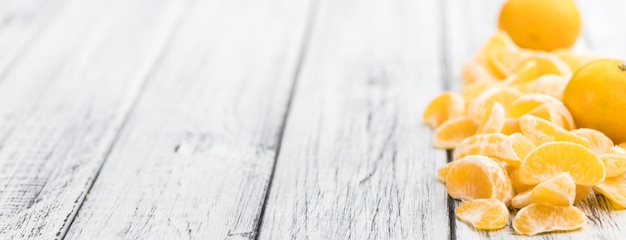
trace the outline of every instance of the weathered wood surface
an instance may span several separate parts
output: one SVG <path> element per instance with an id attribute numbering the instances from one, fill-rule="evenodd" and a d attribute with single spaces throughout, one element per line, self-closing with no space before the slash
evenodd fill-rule
<path id="1" fill-rule="evenodd" d="M 423 1 L 391 0 L 260 0 L 195 0 L 0 0 L 0 239 L 331 239 L 527 239 L 514 234 L 510 228 L 491 232 L 478 231 L 455 219 L 453 209 L 459 202 L 447 198 L 444 184 L 436 181 L 436 169 L 446 163 L 446 152 L 432 148 L 432 131 L 421 124 L 421 113 L 430 99 L 445 90 L 461 91 L 461 67 L 495 30 L 498 10 L 502 1 L 431 0 Z M 626 1 L 579 1 L 585 29 L 579 45 L 602 55 L 626 59 L 625 28 Z M 541 235 L 537 239 L 620 239 L 626 236 L 626 211 L 608 211 L 606 199 L 597 195 L 578 205 L 589 215 L 589 223 L 582 231 Z"/>
<path id="2" fill-rule="evenodd" d="M 4 0 L 0 2 L 0 82 L 7 71 L 16 62 L 18 58 L 25 55 L 24 52 L 37 38 L 46 28 L 53 19 L 62 12 L 62 8 L 68 0 Z"/>
<path id="3" fill-rule="evenodd" d="M 7 70 L 0 84 L 0 239 L 54 239 L 63 237 L 107 154 L 148 73 L 160 52 L 180 10 L 181 2 L 162 0 L 117 0 L 113 1 L 76 1 L 62 10 L 24 51 L 17 61 Z M 22 39 L 22 35 L 17 34 L 12 36 Z"/>
<path id="4" fill-rule="evenodd" d="M 156 67 L 143 94 L 77 217 L 67 235 L 67 239 L 252 239 L 256 237 L 265 195 L 279 146 L 282 129 L 307 30 L 307 22 L 313 8 L 310 1 L 275 0 L 251 1 L 196 1 L 182 21 L 182 29 L 177 32 L 162 61 Z"/>
<path id="5" fill-rule="evenodd" d="M 432 132 L 421 123 L 421 114 L 427 101 L 442 90 L 442 47 L 441 1 L 416 1 L 348 0 L 344 1 L 322 1 L 316 19 L 311 41 L 297 85 L 271 187 L 261 228 L 260 239 L 388 239 L 393 238 L 420 239 L 449 239 L 447 199 L 444 186 L 436 181 L 436 169 L 445 163 L 445 152 L 431 148 Z"/>

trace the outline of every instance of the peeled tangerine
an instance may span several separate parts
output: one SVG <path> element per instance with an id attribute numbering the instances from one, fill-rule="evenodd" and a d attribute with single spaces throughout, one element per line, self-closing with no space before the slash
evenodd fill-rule
<path id="1" fill-rule="evenodd" d="M 535 203 L 519 210 L 513 220 L 513 228 L 517 233 L 525 235 L 535 235 L 541 233 L 555 231 L 563 231 L 574 230 L 582 227 L 586 223 L 586 219 L 584 213 L 576 207 L 570 206 L 556 206 L 539 203 Z"/>
<path id="2" fill-rule="evenodd" d="M 531 190 L 519 194 L 512 199 L 511 205 L 516 208 L 522 208 L 532 203 L 544 203 L 559 206 L 569 206 L 573 205 L 576 194 L 576 185 L 569 173 L 565 172 L 538 184 Z"/>
<path id="3" fill-rule="evenodd" d="M 495 161 L 487 157 L 479 155 L 470 155 L 453 162 L 452 166 L 450 166 L 446 175 L 446 185 L 447 191 L 452 198 L 464 200 L 470 200 L 484 198 L 492 198 L 497 199 L 505 203 L 509 202 L 513 194 L 511 183 L 504 169 Z"/>
<path id="4" fill-rule="evenodd" d="M 597 192 L 603 195 L 609 199 L 613 202 L 615 206 L 621 209 L 626 209 L 626 175 L 619 175 L 621 176 L 606 179 L 606 181 L 600 184 L 593 186 L 593 189 Z"/>
<path id="5" fill-rule="evenodd" d="M 538 184 L 565 172 L 569 173 L 576 184 L 583 185 L 595 185 L 603 182 L 606 176 L 606 170 L 603 162 L 598 156 L 582 145 L 568 142 L 549 142 L 541 145 L 529 153 L 519 167 L 519 177 L 521 182 L 530 185 Z"/>
<path id="6" fill-rule="evenodd" d="M 487 230 L 493 230 L 505 227 L 508 221 L 509 215 L 508 209 L 504 203 L 496 199 L 474 199 L 476 200 L 465 201 L 456 208 L 455 213 L 458 218 L 462 221 L 472 225 L 473 226 L 478 229 Z"/>

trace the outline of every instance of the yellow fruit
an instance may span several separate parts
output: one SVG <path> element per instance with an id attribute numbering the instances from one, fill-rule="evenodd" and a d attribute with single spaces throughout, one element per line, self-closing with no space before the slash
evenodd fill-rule
<path id="1" fill-rule="evenodd" d="M 448 193 L 452 198 L 464 200 L 470 200 L 482 198 L 494 198 L 506 203 L 509 202 L 512 196 L 512 187 L 505 171 L 497 162 L 487 157 L 478 155 L 470 155 L 456 161 L 449 169 L 446 176 L 446 188 Z"/>
<path id="2" fill-rule="evenodd" d="M 570 49 L 558 49 L 551 52 L 560 59 L 567 64 L 571 71 L 574 72 L 580 67 L 591 61 L 600 58 L 594 54 L 588 53 L 582 53 L 574 52 Z"/>
<path id="3" fill-rule="evenodd" d="M 590 142 L 590 150 L 596 154 L 607 153 L 611 151 L 611 149 L 614 145 L 610 138 L 609 138 L 601 132 L 593 129 L 584 128 L 581 128 L 570 131 L 579 136 L 587 138 Z"/>
<path id="4" fill-rule="evenodd" d="M 500 103 L 496 102 L 493 105 L 491 110 L 488 115 L 485 115 L 477 131 L 478 134 L 491 133 L 498 133 L 502 131 L 506 122 L 505 111 L 504 107 Z"/>
<path id="5" fill-rule="evenodd" d="M 592 186 L 584 185 L 576 185 L 576 195 L 574 201 L 576 203 L 579 201 L 586 199 L 593 191 Z"/>
<path id="6" fill-rule="evenodd" d="M 466 138 L 476 134 L 478 129 L 478 125 L 472 120 L 466 117 L 457 117 L 459 118 L 452 119 L 445 122 L 441 125 L 435 130 L 434 145 L 436 148 L 447 149 L 451 149 L 455 148 L 458 144 Z"/>
<path id="7" fill-rule="evenodd" d="M 440 181 L 445 183 L 446 179 L 448 173 L 450 168 L 455 162 L 451 162 L 447 164 L 438 169 L 437 174 L 437 179 Z"/>
<path id="8" fill-rule="evenodd" d="M 533 93 L 531 94 L 524 94 L 514 101 L 511 104 L 507 111 L 507 117 L 518 118 L 526 114 L 531 114 L 550 121 L 566 129 L 567 130 L 576 128 L 571 114 L 562 102 L 555 98 L 545 94 Z M 541 115 L 539 109 L 545 106 L 545 111 L 549 111 L 547 118 Z"/>
<path id="9" fill-rule="evenodd" d="M 538 184 L 559 174 L 567 171 L 572 177 L 576 184 L 585 185 L 594 185 L 604 181 L 606 174 L 604 164 L 601 159 L 587 148 L 577 144 L 568 142 L 548 142 L 539 146 L 529 153 L 522 162 L 519 168 L 519 178 L 523 183 L 531 185 Z"/>
<path id="10" fill-rule="evenodd" d="M 469 155 L 483 155 L 491 157 L 496 157 L 500 143 L 505 140 L 507 136 L 500 133 L 489 133 L 487 134 L 478 134 L 464 139 L 457 147 L 454 151 L 453 159 L 457 160 Z"/>
<path id="11" fill-rule="evenodd" d="M 498 19 L 498 28 L 505 31 L 519 47 L 545 51 L 550 51 L 561 48 L 570 48 L 576 41 L 580 32 L 581 26 L 581 22 L 577 6 L 573 0 L 510 0 L 505 2 L 500 12 Z"/>
<path id="12" fill-rule="evenodd" d="M 520 128 L 523 134 L 533 141 L 536 145 L 540 145 L 547 142 L 560 141 L 565 141 L 575 143 L 587 147 L 591 146 L 589 140 L 585 138 L 572 133 L 548 121 L 541 118 L 530 115 L 525 115 L 519 120 Z"/>
<path id="13" fill-rule="evenodd" d="M 618 143 L 626 141 L 626 124 L 624 124 L 624 118 L 620 117 L 626 110 L 626 98 L 623 96 L 626 91 L 626 62 L 620 60 L 610 59 L 603 59 L 593 61 L 579 68 L 569 82 L 564 90 L 562 99 L 564 103 L 571 112 L 578 127 L 595 129 L 601 131 L 615 142 Z"/>
<path id="14" fill-rule="evenodd" d="M 598 154 L 598 156 L 603 162 L 605 166 L 606 170 L 606 177 L 615 177 L 623 174 L 626 173 L 626 155 L 624 154 L 610 153 L 605 153 L 603 154 Z"/>
<path id="15" fill-rule="evenodd" d="M 422 117 L 425 124 L 433 128 L 435 128 L 439 126 L 443 123 L 450 119 L 462 116 L 465 111 L 465 105 L 463 97 L 455 93 L 449 92 L 444 92 L 435 98 L 429 103 L 424 112 Z"/>
<path id="16" fill-rule="evenodd" d="M 583 212 L 577 208 L 572 206 L 554 206 L 546 204 L 535 203 L 521 209 L 516 215 L 513 220 L 513 228 L 517 233 L 525 235 L 535 235 L 540 233 L 556 231 L 566 231 L 578 229 L 585 225 L 586 221 L 586 218 Z"/>
<path id="17" fill-rule="evenodd" d="M 509 173 L 509 178 L 515 193 L 521 193 L 526 191 L 534 187 L 533 185 L 530 185 L 522 183 L 519 178 L 519 168 L 516 168 Z"/>
<path id="18" fill-rule="evenodd" d="M 533 150 L 536 146 L 530 139 L 520 133 L 514 133 L 502 140 L 494 156 L 505 161 L 514 167 L 518 167 L 523 159 L 527 156 L 527 154 Z"/>
<path id="19" fill-rule="evenodd" d="M 476 200 L 465 201 L 456 208 L 455 214 L 460 220 L 469 224 L 478 229 L 485 230 L 491 230 L 500 229 L 506 226 L 509 216 L 509 211 L 504 203 L 496 199 L 474 199 Z"/>
<path id="20" fill-rule="evenodd" d="M 468 106 L 467 113 L 469 117 L 477 122 L 481 122 L 491 111 L 494 104 L 497 103 L 501 104 L 506 110 L 514 100 L 518 98 L 522 94 L 518 91 L 513 89 L 505 88 L 499 88 L 495 87 L 487 89 L 481 93 L 474 99 L 470 101 Z"/>
<path id="21" fill-rule="evenodd" d="M 532 203 L 543 203 L 558 206 L 569 206 L 573 205 L 576 193 L 576 184 L 570 175 L 566 172 L 558 175 L 552 178 L 542 182 L 537 185 L 531 190 L 516 195 L 511 201 L 511 205 L 516 208 L 522 208 Z"/>
<path id="22" fill-rule="evenodd" d="M 607 178 L 606 181 L 600 184 L 593 186 L 593 189 L 597 192 L 603 195 L 612 201 L 617 208 L 626 209 L 626 175 L 623 174 L 619 176 L 611 178 Z"/>

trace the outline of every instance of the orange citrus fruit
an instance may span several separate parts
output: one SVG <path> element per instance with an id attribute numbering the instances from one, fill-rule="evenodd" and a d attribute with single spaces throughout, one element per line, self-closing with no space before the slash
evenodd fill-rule
<path id="1" fill-rule="evenodd" d="M 531 185 L 538 184 L 555 176 L 564 172 L 568 172 L 572 177 L 576 184 L 587 185 L 594 185 L 604 181 L 606 174 L 604 164 L 601 159 L 587 148 L 575 143 L 565 142 L 548 142 L 539 146 L 529 153 L 522 162 L 519 168 L 519 178 L 523 183 Z"/>
<path id="2" fill-rule="evenodd" d="M 453 198 L 464 200 L 470 200 L 482 198 L 494 198 L 506 203 L 510 201 L 513 193 L 511 184 L 505 170 L 495 161 L 485 156 L 477 155 L 470 155 L 455 161 L 448 171 L 446 177 L 446 186 L 448 194 Z"/>
<path id="3" fill-rule="evenodd" d="M 533 150 L 536 146 L 530 139 L 520 133 L 513 133 L 502 140 L 495 153 L 495 157 L 501 159 L 514 166 L 518 167 L 523 159 L 524 159 L 529 152 Z"/>
<path id="4" fill-rule="evenodd" d="M 469 117 L 477 122 L 481 122 L 491 111 L 494 104 L 497 103 L 501 104 L 505 109 L 509 107 L 511 103 L 522 94 L 518 91 L 513 89 L 507 88 L 502 88 L 494 87 L 487 89 L 481 93 L 475 98 L 470 101 L 468 106 L 467 113 Z"/>
<path id="5" fill-rule="evenodd" d="M 519 168 L 513 169 L 515 170 L 510 171 L 509 175 L 508 175 L 513 188 L 515 193 L 521 193 L 526 191 L 534 187 L 533 185 L 529 185 L 521 182 L 519 179 Z"/>
<path id="6" fill-rule="evenodd" d="M 604 163 L 606 170 L 606 176 L 609 177 L 615 177 L 623 174 L 626 173 L 626 155 L 624 154 L 610 153 L 605 153 L 603 154 L 598 154 L 598 156 Z"/>
<path id="7" fill-rule="evenodd" d="M 532 203 L 543 203 L 558 206 L 569 206 L 573 205 L 576 193 L 576 184 L 570 175 L 566 172 L 540 183 L 530 190 L 516 195 L 511 201 L 511 205 L 516 208 L 522 208 Z"/>
<path id="8" fill-rule="evenodd" d="M 453 158 L 455 161 L 469 155 L 483 155 L 493 157 L 497 155 L 499 144 L 507 138 L 507 136 L 503 134 L 499 133 L 490 133 L 486 134 L 479 134 L 466 138 L 455 148 Z"/>
<path id="9" fill-rule="evenodd" d="M 593 61 L 579 68 L 568 83 L 563 93 L 562 99 L 564 103 L 573 115 L 576 125 L 579 127 L 596 129 L 604 133 L 615 142 L 618 143 L 626 141 L 626 125 L 622 116 L 626 109 L 626 97 L 623 96 L 626 91 L 626 62 L 620 60 L 610 59 L 602 59 Z"/>
<path id="10" fill-rule="evenodd" d="M 586 199 L 593 191 L 592 186 L 586 185 L 576 185 L 576 195 L 574 201 L 575 203 L 582 200 Z"/>
<path id="11" fill-rule="evenodd" d="M 571 142 L 582 145 L 586 147 L 590 146 L 589 140 L 583 137 L 577 135 L 566 130 L 559 126 L 544 119 L 530 115 L 524 115 L 520 120 L 520 128 L 523 134 L 533 141 L 537 145 L 548 142 L 559 141 L 566 141 Z"/>
<path id="12" fill-rule="evenodd" d="M 556 231 L 565 231 L 578 229 L 585 225 L 586 221 L 586 218 L 583 212 L 577 208 L 572 206 L 556 206 L 539 203 L 534 203 L 520 210 L 513 219 L 513 228 L 517 233 L 525 235 L 535 235 L 540 233 Z"/>
<path id="13" fill-rule="evenodd" d="M 474 200 L 466 201 L 460 204 L 455 210 L 455 214 L 460 220 L 469 224 L 478 229 L 487 230 L 491 230 L 500 229 L 506 226 L 509 218 L 509 213 L 508 209 L 504 203 L 496 199 L 476 199 Z"/>
<path id="14" fill-rule="evenodd" d="M 623 174 L 619 176 L 611 178 L 607 178 L 606 181 L 600 184 L 593 186 L 593 189 L 597 192 L 603 195 L 612 201 L 617 208 L 626 209 L 626 175 Z"/>
<path id="15" fill-rule="evenodd" d="M 458 117 L 463 115 L 465 111 L 465 105 L 463 97 L 455 93 L 451 92 L 444 92 L 432 100 L 428 105 L 423 113 L 423 122 L 430 127 L 435 128 L 439 126 L 446 121 L 450 119 Z"/>
<path id="16" fill-rule="evenodd" d="M 571 132 L 579 136 L 587 138 L 590 142 L 590 150 L 596 154 L 607 153 L 611 151 L 611 149 L 614 145 L 610 138 L 601 132 L 593 129 L 583 128 L 578 128 L 580 129 L 571 130 Z"/>
<path id="17" fill-rule="evenodd" d="M 446 121 L 435 130 L 434 145 L 436 148 L 447 149 L 451 149 L 455 148 L 458 144 L 466 138 L 476 134 L 478 129 L 478 125 L 472 120 L 464 116 L 460 117 Z"/>
<path id="18" fill-rule="evenodd" d="M 486 133 L 497 133 L 501 132 L 504 127 L 506 122 L 505 111 L 504 107 L 499 103 L 497 102 L 492 105 L 492 108 L 488 115 L 483 116 L 483 119 L 477 131 L 477 133 L 481 134 Z"/>
<path id="19" fill-rule="evenodd" d="M 576 41 L 580 32 L 581 26 L 580 16 L 576 5 L 573 0 L 508 0 L 502 7 L 498 19 L 498 28 L 505 31 L 518 46 L 525 48 L 545 51 L 549 51 L 561 48 L 570 48 Z"/>

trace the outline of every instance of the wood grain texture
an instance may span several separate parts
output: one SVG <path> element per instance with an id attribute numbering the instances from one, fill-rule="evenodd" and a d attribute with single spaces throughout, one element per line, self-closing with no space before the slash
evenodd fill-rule
<path id="1" fill-rule="evenodd" d="M 342 1 L 322 1 L 313 32 L 312 42 L 306 56 L 287 124 L 261 228 L 260 239 L 445 239 L 449 238 L 445 188 L 436 179 L 436 169 L 446 163 L 445 152 L 431 148 L 432 132 L 421 123 L 421 114 L 429 100 L 442 90 L 442 60 L 440 1 L 412 1 L 346 0 Z"/>
<path id="2" fill-rule="evenodd" d="M 76 1 L 62 9 L 46 29 L 10 70 L 0 84 L 0 163 L 0 239 L 49 239 L 62 238 L 100 167 L 140 90 L 141 85 L 162 49 L 182 6 L 182 2 L 166 0 L 121 0 L 105 1 L 93 0 L 89 1 Z"/>
<path id="3" fill-rule="evenodd" d="M 460 77 L 460 71 L 463 63 L 472 57 L 474 51 L 478 49 L 495 30 L 495 24 L 501 1 L 491 1 L 469 2 L 458 0 L 448 0 L 446 6 L 446 16 L 449 36 L 447 42 L 449 50 L 448 64 L 453 76 L 450 84 L 455 91 L 459 91 L 462 87 L 462 81 Z M 587 216 L 588 223 L 582 230 L 565 233 L 544 234 L 539 236 L 530 237 L 517 235 L 511 227 L 511 223 L 501 231 L 479 231 L 456 219 L 454 227 L 457 239 L 621 239 L 626 233 L 626 213 L 609 209 L 609 204 L 606 198 L 599 196 L 592 196 L 577 205 L 584 211 Z M 626 37 L 626 30 L 605 27 L 612 24 L 618 25 L 626 22 L 615 22 L 621 19 L 626 8 L 626 4 L 619 1 L 578 1 L 584 25 L 583 32 L 576 46 L 579 49 L 587 49 L 605 56 L 626 57 L 626 50 L 618 42 Z M 457 207 L 460 201 L 455 201 L 453 206 Z M 512 212 L 511 221 L 516 213 Z"/>
<path id="4" fill-rule="evenodd" d="M 6 73 L 17 61 L 23 54 L 26 49 L 30 46 L 52 21 L 58 14 L 68 0 L 4 0 L 0 2 L 0 82 Z"/>
<path id="5" fill-rule="evenodd" d="M 94 186 L 67 235 L 67 239 L 254 239 L 257 233 L 259 218 L 276 155 L 302 46 L 311 7 L 309 1 L 275 0 L 244 0 L 240 1 L 196 1 L 176 36 L 132 114 Z"/>

